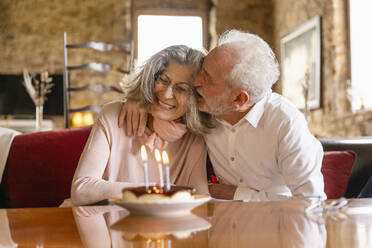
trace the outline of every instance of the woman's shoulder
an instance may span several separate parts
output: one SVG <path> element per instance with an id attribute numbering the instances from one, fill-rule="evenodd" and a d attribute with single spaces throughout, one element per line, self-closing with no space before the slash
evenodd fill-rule
<path id="1" fill-rule="evenodd" d="M 99 123 L 104 126 L 117 126 L 118 120 L 119 115 L 122 107 L 122 102 L 120 101 L 115 101 L 105 104 L 100 112 L 97 120 L 98 122 Z"/>
<path id="2" fill-rule="evenodd" d="M 122 101 L 114 101 L 105 104 L 100 112 L 100 117 L 102 116 L 107 118 L 108 117 L 113 118 L 111 117 L 115 117 L 117 118 L 120 112 L 122 105 Z"/>

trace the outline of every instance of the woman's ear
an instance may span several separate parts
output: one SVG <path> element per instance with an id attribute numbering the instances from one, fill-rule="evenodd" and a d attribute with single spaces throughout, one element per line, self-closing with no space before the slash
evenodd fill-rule
<path id="1" fill-rule="evenodd" d="M 235 89 L 232 93 L 233 100 L 232 101 L 232 105 L 234 108 L 234 109 L 238 111 L 244 109 L 247 104 L 249 101 L 249 95 L 247 91 L 240 89 L 236 90 Z"/>

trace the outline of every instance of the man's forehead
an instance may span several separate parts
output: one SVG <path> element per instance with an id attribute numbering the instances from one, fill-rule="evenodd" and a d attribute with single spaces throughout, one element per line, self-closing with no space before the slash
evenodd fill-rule
<path id="1" fill-rule="evenodd" d="M 203 66 L 207 71 L 208 69 L 209 68 L 214 67 L 214 69 L 218 69 L 219 71 L 224 72 L 228 71 L 233 67 L 235 59 L 235 57 L 232 51 L 224 47 L 217 47 L 213 49 L 212 49 L 208 55 L 206 57 L 204 61 Z"/>

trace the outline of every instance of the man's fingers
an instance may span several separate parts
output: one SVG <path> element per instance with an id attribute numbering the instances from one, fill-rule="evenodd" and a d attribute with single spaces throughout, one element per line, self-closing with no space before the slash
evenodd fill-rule
<path id="1" fill-rule="evenodd" d="M 118 122 L 118 127 L 121 128 L 123 127 L 124 121 L 126 116 L 127 110 L 124 103 L 123 105 L 122 103 L 122 107 L 119 115 Z"/>
<path id="2" fill-rule="evenodd" d="M 140 116 L 137 115 L 139 114 L 132 114 L 132 131 L 134 136 L 137 136 L 138 134 L 138 129 Z"/>
<path id="3" fill-rule="evenodd" d="M 133 101 L 128 100 L 122 107 L 119 116 L 118 120 L 118 124 L 119 128 L 124 128 L 125 131 L 127 136 L 141 136 L 145 133 L 144 132 L 147 122 L 147 115 L 146 111 L 138 107 L 137 103 Z"/>
<path id="4" fill-rule="evenodd" d="M 130 111 L 128 111 L 126 115 L 126 132 L 127 136 L 132 136 L 132 112 Z"/>
<path id="5" fill-rule="evenodd" d="M 138 136 L 142 136 L 144 133 L 147 122 L 148 115 L 147 114 L 145 111 L 141 111 L 140 115 L 140 119 L 138 125 L 138 130 L 137 134 Z"/>

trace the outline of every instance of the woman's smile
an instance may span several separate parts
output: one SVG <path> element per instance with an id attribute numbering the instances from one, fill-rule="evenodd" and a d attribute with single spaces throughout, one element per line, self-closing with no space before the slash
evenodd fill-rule
<path id="1" fill-rule="evenodd" d="M 166 110 L 171 110 L 177 107 L 175 106 L 177 105 L 173 105 L 169 103 L 164 102 L 159 99 L 157 100 L 159 106 L 160 104 L 160 107 Z"/>

